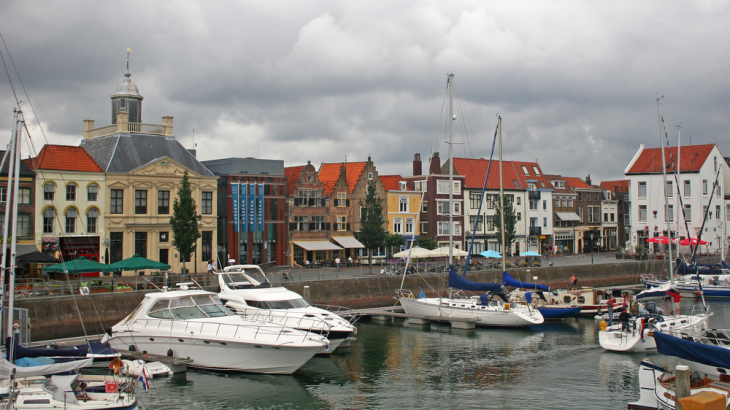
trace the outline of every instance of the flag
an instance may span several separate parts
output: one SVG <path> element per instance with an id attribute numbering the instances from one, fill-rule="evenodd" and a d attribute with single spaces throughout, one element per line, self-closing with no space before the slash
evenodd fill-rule
<path id="1" fill-rule="evenodd" d="M 141 370 L 138 380 L 142 385 L 143 389 L 144 389 L 146 393 L 149 389 L 149 385 L 146 374 L 146 371 L 143 366 L 142 372 Z"/>
<path id="2" fill-rule="evenodd" d="M 127 48 L 127 52 L 131 52 L 132 51 L 131 48 Z"/>

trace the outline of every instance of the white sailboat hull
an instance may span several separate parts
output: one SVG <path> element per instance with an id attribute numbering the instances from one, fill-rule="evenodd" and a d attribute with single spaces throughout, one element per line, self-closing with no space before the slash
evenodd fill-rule
<path id="1" fill-rule="evenodd" d="M 523 327 L 543 323 L 544 319 L 537 309 L 507 309 L 502 306 L 486 306 L 477 304 L 473 299 L 423 298 L 418 299 L 402 297 L 400 303 L 408 315 L 419 316 L 477 319 L 476 325 L 481 326 L 504 327 Z"/>
<path id="2" fill-rule="evenodd" d="M 599 342 L 602 347 L 607 350 L 622 352 L 647 352 L 656 351 L 657 346 L 654 338 L 651 334 L 652 331 L 660 331 L 671 334 L 676 335 L 681 332 L 686 333 L 692 333 L 700 330 L 705 327 L 709 315 L 705 314 L 699 314 L 701 315 L 665 317 L 664 321 L 657 324 L 656 327 L 644 330 L 643 335 L 637 323 L 636 319 L 632 320 L 630 330 L 622 330 L 622 324 L 617 324 L 599 332 Z"/>

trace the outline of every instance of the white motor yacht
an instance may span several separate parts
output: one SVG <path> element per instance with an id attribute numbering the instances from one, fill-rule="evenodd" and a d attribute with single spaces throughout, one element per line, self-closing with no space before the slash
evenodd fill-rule
<path id="1" fill-rule="evenodd" d="M 330 349 L 321 351 L 320 355 L 330 353 L 356 333 L 357 329 L 349 321 L 330 311 L 312 306 L 299 294 L 283 287 L 273 287 L 268 281 L 263 271 L 256 265 L 233 265 L 225 268 L 223 272 L 216 272 L 221 291 L 218 295 L 228 309 L 248 319 L 266 321 L 276 323 L 299 330 L 320 334 L 328 338 L 330 342 Z"/>
<path id="2" fill-rule="evenodd" d="M 111 333 L 102 340 L 114 348 L 177 357 L 188 357 L 194 361 L 189 366 L 203 369 L 272 374 L 291 374 L 321 350 L 329 348 L 329 340 L 323 336 L 294 329 L 271 322 L 249 320 L 235 314 L 225 307 L 216 294 L 201 290 L 187 290 L 187 284 L 179 284 L 182 290 L 149 293 L 134 311 L 111 329 Z"/>

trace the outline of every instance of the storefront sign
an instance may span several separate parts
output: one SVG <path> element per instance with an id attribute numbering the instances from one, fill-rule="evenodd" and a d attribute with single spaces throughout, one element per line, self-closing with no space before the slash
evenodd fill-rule
<path id="1" fill-rule="evenodd" d="M 239 183 L 231 183 L 231 187 L 232 209 L 234 225 L 234 229 L 237 233 L 239 230 Z"/>

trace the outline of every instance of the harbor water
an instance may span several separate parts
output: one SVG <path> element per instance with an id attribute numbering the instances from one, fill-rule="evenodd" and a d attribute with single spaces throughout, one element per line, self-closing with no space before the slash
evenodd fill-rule
<path id="1" fill-rule="evenodd" d="M 152 390 L 140 395 L 148 409 L 459 409 L 626 409 L 627 402 L 638 400 L 638 367 L 642 358 L 653 355 L 660 364 L 666 362 L 662 355 L 652 354 L 624 354 L 604 351 L 597 342 L 598 323 L 592 318 L 571 318 L 564 321 L 552 322 L 523 329 L 493 329 L 457 330 L 445 325 L 411 325 L 404 321 L 358 323 L 357 339 L 350 348 L 327 357 L 316 357 L 291 376 L 248 375 L 189 371 L 184 378 L 151 378 Z M 727 328 L 730 301 L 710 300 L 710 328 Z M 683 311 L 689 312 L 695 302 L 685 298 L 682 303 Z"/>

